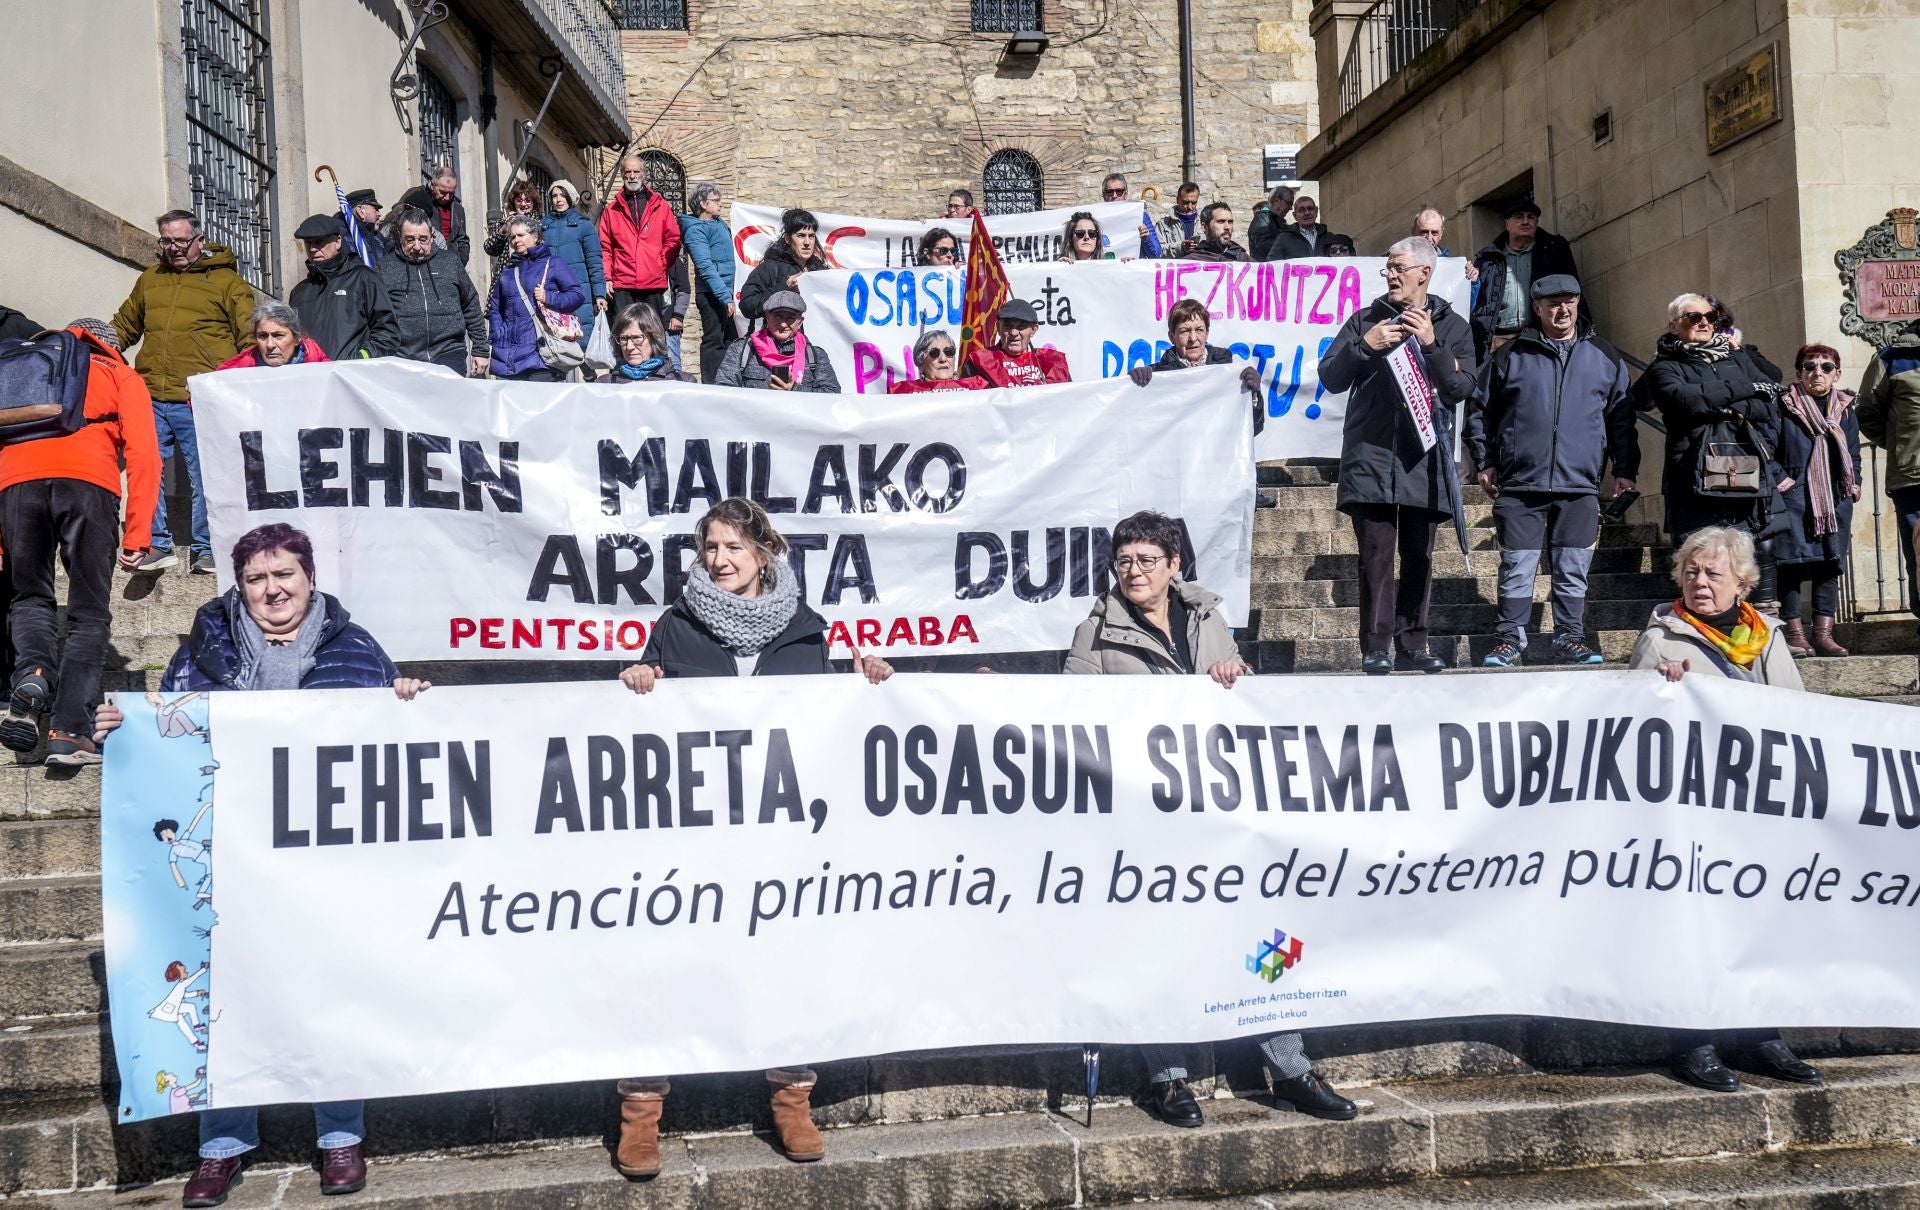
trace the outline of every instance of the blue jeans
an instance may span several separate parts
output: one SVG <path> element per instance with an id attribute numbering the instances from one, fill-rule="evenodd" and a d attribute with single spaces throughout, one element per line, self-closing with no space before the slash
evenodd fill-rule
<path id="1" fill-rule="evenodd" d="M 191 554 L 211 554 L 207 515 L 192 409 L 189 403 L 155 400 L 153 406 L 162 467 L 177 449 L 186 465 L 191 495 Z M 152 526 L 152 549 L 157 552 L 171 551 L 174 546 L 167 515 L 167 501 L 164 490 L 156 503 Z"/>
<path id="2" fill-rule="evenodd" d="M 671 359 L 675 370 L 683 370 L 681 358 L 681 351 L 682 333 L 669 331 L 666 335 L 671 353 Z"/>
<path id="3" fill-rule="evenodd" d="M 203 1111 L 200 1115 L 200 1157 L 204 1159 L 229 1159 L 256 1148 L 259 1144 L 258 1108 L 243 1108 Z M 323 1150 L 360 1144 L 364 1137 L 364 1101 L 315 1103 L 314 1108 L 318 1148 Z"/>

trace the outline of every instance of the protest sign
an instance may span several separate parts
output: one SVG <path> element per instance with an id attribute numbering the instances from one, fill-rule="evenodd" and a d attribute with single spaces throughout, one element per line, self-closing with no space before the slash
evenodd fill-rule
<path id="1" fill-rule="evenodd" d="M 183 701 L 118 694 L 127 721 L 107 746 L 102 818 L 108 974 L 125 1121 L 191 1108 L 747 1069 L 899 1051 L 990 1044 L 1188 1042 L 1366 1022 L 1488 1014 L 1533 1014 L 1674 1027 L 1920 1026 L 1920 976 L 1907 917 L 1920 901 L 1920 811 L 1910 710 L 1691 675 L 1673 685 L 1651 672 L 1599 671 L 1477 678 L 1257 677 L 1226 691 L 1203 677 L 852 676 L 667 681 L 643 698 L 614 683 L 437 688 L 406 704 L 384 690 L 221 694 Z M 184 1029 L 164 1005 L 183 982 L 208 998 Z"/>
<path id="2" fill-rule="evenodd" d="M 1347 318 L 1384 292 L 1383 258 L 1332 258 L 1247 264 L 1157 260 L 1079 265 L 1008 265 L 1014 296 L 1032 302 L 1041 324 L 1035 343 L 1064 351 L 1075 381 L 1110 379 L 1157 360 L 1168 350 L 1167 313 L 1183 298 L 1198 299 L 1211 315 L 1209 341 L 1257 370 L 1268 420 L 1254 447 L 1257 459 L 1339 457 L 1346 394 L 1324 392 L 1318 377 L 1318 362 Z M 959 268 L 885 268 L 808 273 L 801 280 L 808 340 L 831 356 L 844 391 L 866 394 L 884 392 L 893 381 L 915 376 L 910 349 L 923 330 L 942 327 L 959 339 L 965 276 Z M 1467 296 L 1463 262 L 1449 258 L 1436 271 L 1432 292 L 1464 316 Z"/>
<path id="3" fill-rule="evenodd" d="M 677 599 L 693 557 L 695 521 L 726 495 L 759 500 L 793 548 L 788 558 L 807 600 L 828 619 L 833 654 L 961 654 L 1062 649 L 1108 583 L 1109 531 L 1120 518 L 1150 508 L 1181 519 L 1192 544 L 1191 572 L 1225 597 L 1224 614 L 1236 626 L 1246 619 L 1253 503 L 1248 409 L 1230 368 L 1168 376 L 1143 391 L 1126 380 L 1002 391 L 864 397 L 793 394 L 691 385 L 561 385 L 467 380 L 423 363 L 387 360 L 210 373 L 191 380 L 214 548 L 222 553 L 251 528 L 277 520 L 299 525 L 315 540 L 320 588 L 337 596 L 395 659 L 636 658 L 660 609 Z M 223 588 L 233 571 L 219 559 Z"/>

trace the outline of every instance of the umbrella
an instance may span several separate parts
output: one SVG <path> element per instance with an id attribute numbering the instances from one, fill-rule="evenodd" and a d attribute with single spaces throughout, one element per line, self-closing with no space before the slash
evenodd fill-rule
<path id="1" fill-rule="evenodd" d="M 1452 411 L 1433 396 L 1430 409 L 1437 438 L 1434 446 L 1437 451 L 1435 473 L 1440 475 L 1445 486 L 1448 504 L 1467 573 L 1473 574 L 1461 487 L 1455 452 Z M 1412 360 L 1424 382 L 1431 383 L 1424 356 L 1416 341 L 1407 341 Z"/>

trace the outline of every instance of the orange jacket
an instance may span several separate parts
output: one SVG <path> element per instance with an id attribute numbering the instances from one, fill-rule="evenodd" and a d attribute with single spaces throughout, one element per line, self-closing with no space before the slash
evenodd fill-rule
<path id="1" fill-rule="evenodd" d="M 143 379 L 112 349 L 84 331 L 69 328 L 69 332 L 92 346 L 85 403 L 86 424 L 77 432 L 64 436 L 25 441 L 0 447 L 0 490 L 19 483 L 60 477 L 95 484 L 119 497 L 121 493 L 121 460 L 127 469 L 123 550 L 146 551 L 151 545 L 151 523 L 160 486 L 161 467 L 151 399 Z"/>

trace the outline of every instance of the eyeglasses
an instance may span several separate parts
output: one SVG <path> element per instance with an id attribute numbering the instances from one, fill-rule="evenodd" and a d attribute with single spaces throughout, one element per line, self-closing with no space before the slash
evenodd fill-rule
<path id="1" fill-rule="evenodd" d="M 1122 556 L 1113 560 L 1113 567 L 1124 574 L 1137 569 L 1144 572 L 1151 572 L 1168 559 L 1166 556 Z"/>
<path id="2" fill-rule="evenodd" d="M 1821 361 L 1803 363 L 1798 367 L 1801 371 L 1823 373 L 1837 372 L 1840 368 L 1838 364 L 1831 362 Z"/>
<path id="3" fill-rule="evenodd" d="M 185 248 L 200 240 L 203 237 L 197 234 L 185 239 L 159 238 L 158 243 L 161 248 Z"/>
<path id="4" fill-rule="evenodd" d="M 925 356 L 929 359 L 951 359 L 956 355 L 957 349 L 951 345 L 944 347 L 933 347 L 926 350 Z"/>
<path id="5" fill-rule="evenodd" d="M 1103 190 L 1102 197 L 1108 199 L 1125 199 L 1126 193 L 1124 188 L 1116 189 L 1108 188 Z"/>
<path id="6" fill-rule="evenodd" d="M 1689 327 L 1706 326 L 1711 326 L 1715 318 L 1714 312 L 1685 312 L 1678 318 Z"/>
<path id="7" fill-rule="evenodd" d="M 1074 239 L 1094 239 L 1098 238 L 1099 234 L 1098 230 L 1086 229 L 1077 229 L 1072 234 Z"/>
<path id="8" fill-rule="evenodd" d="M 1396 265 L 1390 263 L 1380 270 L 1380 275 L 1384 278 L 1393 278 L 1403 276 L 1412 271 L 1429 268 L 1424 265 Z"/>
<path id="9" fill-rule="evenodd" d="M 634 344 L 651 344 L 650 338 L 643 333 L 621 334 L 615 338 L 616 343 L 623 345 Z"/>

